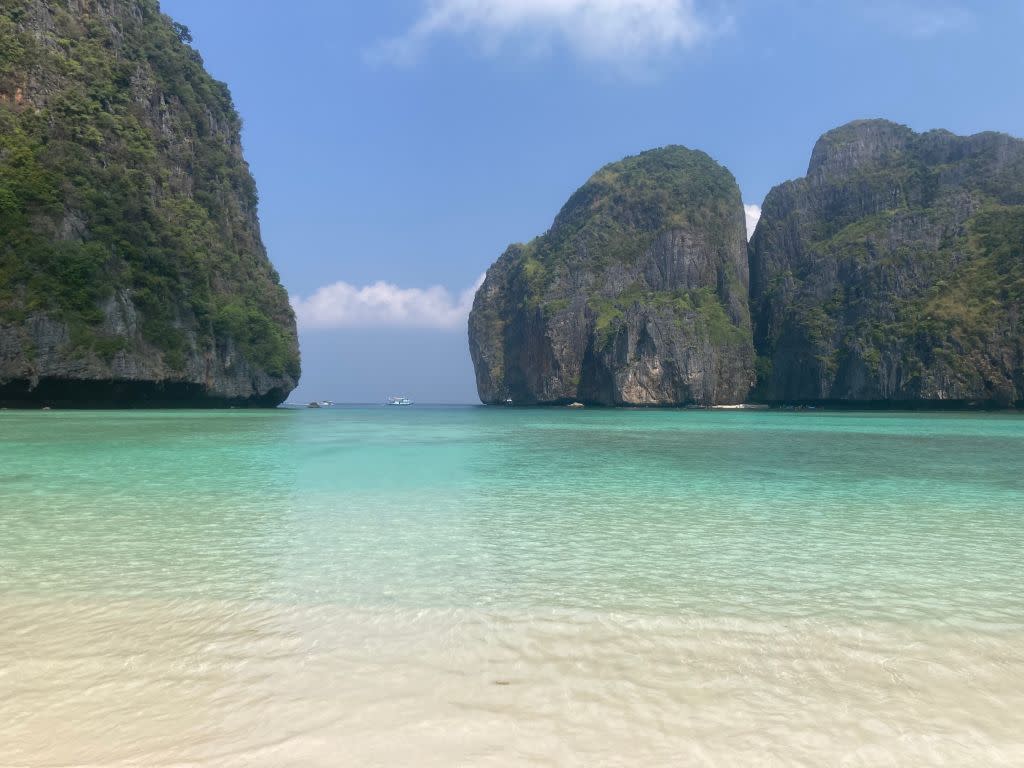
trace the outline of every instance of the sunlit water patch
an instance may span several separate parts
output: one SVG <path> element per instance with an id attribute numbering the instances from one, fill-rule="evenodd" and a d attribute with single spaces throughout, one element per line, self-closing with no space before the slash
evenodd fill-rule
<path id="1" fill-rule="evenodd" d="M 1024 424 L 1017 416 L 487 410 L 414 407 L 244 413 L 0 413 L 0 724 L 0 765 L 864 765 L 1022 765 L 1024 749 L 1017 716 L 1024 707 Z"/>

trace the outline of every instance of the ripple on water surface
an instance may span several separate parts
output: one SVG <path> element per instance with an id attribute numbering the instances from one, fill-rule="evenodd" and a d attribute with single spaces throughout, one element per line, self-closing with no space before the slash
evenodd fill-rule
<path id="1" fill-rule="evenodd" d="M 523 411 L 466 409 L 351 409 L 258 413 L 0 413 L 0 723 L 0 765 L 360 765 L 423 764 L 1024 765 L 1015 715 L 1024 704 L 1024 420 L 1013 416 Z"/>

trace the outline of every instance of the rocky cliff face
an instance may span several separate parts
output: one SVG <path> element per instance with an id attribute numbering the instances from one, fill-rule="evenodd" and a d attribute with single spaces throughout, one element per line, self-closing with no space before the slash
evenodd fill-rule
<path id="1" fill-rule="evenodd" d="M 260 239 L 256 189 L 240 150 L 240 123 L 226 86 L 210 78 L 186 30 L 161 14 L 156 0 L 5 0 L 0 10 L 0 405 L 277 405 L 295 386 L 300 372 L 294 317 Z"/>
<path id="2" fill-rule="evenodd" d="M 835 401 L 866 404 L 963 405 L 1008 406 L 1024 399 L 1024 141 L 991 132 L 963 138 L 941 130 L 918 135 L 906 127 L 883 121 L 858 121 L 824 135 L 814 149 L 807 177 L 780 185 L 770 192 L 750 248 L 752 310 L 759 371 L 758 398 L 770 401 Z"/>
<path id="3" fill-rule="evenodd" d="M 557 404 L 575 401 L 605 405 L 667 405 L 737 403 L 745 398 L 753 380 L 753 353 L 749 330 L 748 279 L 744 214 L 739 191 L 731 174 L 703 153 L 671 147 L 642 154 L 603 168 L 572 196 L 546 234 L 525 245 L 513 245 L 489 270 L 475 301 L 469 324 L 470 345 L 481 400 L 486 403 Z"/>

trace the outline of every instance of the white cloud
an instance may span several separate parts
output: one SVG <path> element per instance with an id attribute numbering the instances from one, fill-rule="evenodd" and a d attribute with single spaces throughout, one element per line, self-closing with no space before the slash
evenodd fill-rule
<path id="1" fill-rule="evenodd" d="M 445 35 L 456 35 L 475 39 L 487 49 L 494 50 L 510 37 L 520 37 L 532 50 L 556 40 L 583 59 L 611 62 L 640 61 L 695 46 L 716 31 L 697 11 L 694 0 L 428 0 L 424 12 L 406 33 L 383 43 L 374 54 L 376 58 L 401 63 L 413 61 L 431 39 Z"/>
<path id="2" fill-rule="evenodd" d="M 424 289 L 416 288 L 402 288 L 391 283 L 380 281 L 360 288 L 345 282 L 338 282 L 321 288 L 307 298 L 292 296 L 291 301 L 301 327 L 313 329 L 388 327 L 397 328 L 422 328 L 446 330 L 464 328 L 476 293 L 485 278 L 482 274 L 474 284 L 456 297 L 444 287 L 435 286 Z"/>
<path id="3" fill-rule="evenodd" d="M 744 204 L 746 219 L 746 225 L 748 240 L 751 238 L 760 219 L 762 211 L 760 206 L 753 204 Z"/>

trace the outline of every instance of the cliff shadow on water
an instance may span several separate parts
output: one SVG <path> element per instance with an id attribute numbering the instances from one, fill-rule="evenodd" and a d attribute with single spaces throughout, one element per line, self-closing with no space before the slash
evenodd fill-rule
<path id="1" fill-rule="evenodd" d="M 704 153 L 672 145 L 604 166 L 570 197 L 547 232 L 527 243 L 512 245 L 489 269 L 469 316 L 469 343 L 480 399 L 487 404 L 585 404 L 611 406 L 712 406 L 753 402 L 869 408 L 1009 408 L 1024 401 L 1024 141 L 996 132 L 961 137 L 942 130 L 921 133 L 885 120 L 863 120 L 827 132 L 814 146 L 806 176 L 774 187 L 764 202 L 762 217 L 748 245 L 741 194 L 732 173 Z M 256 186 L 241 150 L 241 123 L 227 87 L 208 75 L 187 29 L 161 13 L 157 0 L 6 0 L 0 8 L 0 333 L 0 401 L 16 406 L 272 406 L 283 402 L 299 381 L 300 363 L 294 312 L 261 240 Z"/>
<path id="2" fill-rule="evenodd" d="M 236 398 L 211 396 L 208 388 L 192 382 L 158 382 L 111 380 L 64 380 L 49 378 L 35 385 L 29 380 L 13 380 L 0 385 L 0 408 L 19 409 L 55 408 L 60 409 L 127 409 L 212 408 L 274 408 L 288 396 L 283 390 L 270 390 L 261 397 L 242 397 Z"/>

